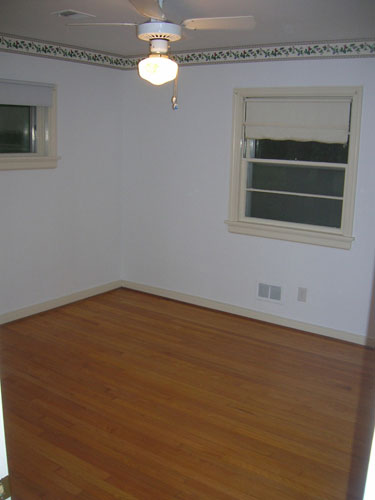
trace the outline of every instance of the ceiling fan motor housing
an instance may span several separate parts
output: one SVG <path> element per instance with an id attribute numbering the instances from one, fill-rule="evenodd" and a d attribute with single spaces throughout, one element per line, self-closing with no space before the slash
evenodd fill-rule
<path id="1" fill-rule="evenodd" d="M 137 34 L 138 38 L 142 40 L 151 42 L 153 40 L 165 40 L 169 42 L 173 42 L 177 41 L 181 39 L 181 26 L 179 25 L 167 22 L 162 22 L 152 21 L 150 22 L 143 23 L 137 26 Z"/>
<path id="2" fill-rule="evenodd" d="M 168 52 L 169 44 L 168 40 L 164 39 L 153 39 L 151 40 L 150 41 L 150 53 L 153 54 L 167 54 Z"/>

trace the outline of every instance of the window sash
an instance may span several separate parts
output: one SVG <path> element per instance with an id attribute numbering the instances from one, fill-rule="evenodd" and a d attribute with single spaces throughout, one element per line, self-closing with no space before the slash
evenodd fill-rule
<path id="1" fill-rule="evenodd" d="M 328 199 L 335 200 L 342 200 L 345 198 L 342 196 L 332 196 L 320 194 L 313 194 L 300 192 L 290 191 L 273 190 L 265 189 L 250 188 L 246 188 L 244 192 L 254 192 L 261 193 L 276 194 L 283 195 L 300 197 L 307 198 Z"/>
<path id="2" fill-rule="evenodd" d="M 268 164 L 297 166 L 301 168 L 305 167 L 312 168 L 328 168 L 336 170 L 339 168 L 344 170 L 344 186 L 345 186 L 348 169 L 348 164 L 338 164 L 305 162 L 278 160 L 270 160 L 247 158 L 243 158 L 241 162 L 241 167 L 239 187 L 240 192 L 239 199 L 239 215 L 238 220 L 247 223 L 251 222 L 257 224 L 266 222 L 268 224 L 286 225 L 288 227 L 299 227 L 308 229 L 315 228 L 318 230 L 334 232 L 342 231 L 344 222 L 345 204 L 345 187 L 343 196 L 338 196 L 306 193 L 293 191 L 284 191 L 265 189 L 259 189 L 247 187 L 248 181 L 248 163 Z M 342 201 L 341 218 L 341 222 L 340 227 L 326 226 L 300 222 L 284 221 L 277 219 L 264 219 L 259 217 L 249 216 L 246 215 L 246 198 L 248 192 L 266 193 L 284 196 L 291 196 L 320 199 L 325 200 L 333 200 Z"/>
<path id="3" fill-rule="evenodd" d="M 339 163 L 311 162 L 303 161 L 281 160 L 253 159 L 255 158 L 242 158 L 241 163 L 240 183 L 240 187 L 241 191 L 248 188 L 247 179 L 247 168 L 249 164 L 268 165 L 284 167 L 289 167 L 288 166 L 302 169 L 307 168 L 312 169 L 316 168 L 316 169 L 339 170 L 343 170 L 345 179 L 346 179 L 347 173 L 350 168 L 348 164 L 343 163 Z M 297 193 L 300 191 L 296 191 Z"/>
<path id="4" fill-rule="evenodd" d="M 342 207 L 343 201 L 338 199 L 298 196 L 284 193 L 276 194 L 264 192 L 254 192 L 246 191 L 246 209 L 245 218 L 247 214 L 252 218 L 265 220 L 269 220 L 275 222 L 283 221 L 290 224 L 302 224 L 306 226 L 330 228 L 335 228 L 340 229 L 342 221 Z"/>

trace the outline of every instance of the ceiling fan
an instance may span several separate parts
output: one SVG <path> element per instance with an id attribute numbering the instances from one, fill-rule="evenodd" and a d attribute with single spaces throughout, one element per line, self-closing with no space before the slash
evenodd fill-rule
<path id="1" fill-rule="evenodd" d="M 169 21 L 163 11 L 163 0 L 129 0 L 139 14 L 149 19 L 148 21 L 140 24 L 123 22 L 103 23 L 75 23 L 70 26 L 136 26 L 137 30 L 137 37 L 142 40 L 150 42 L 150 53 L 148 58 L 141 60 L 138 66 L 139 75 L 144 79 L 155 85 L 161 85 L 170 81 L 175 80 L 178 72 L 178 67 L 177 63 L 168 57 L 168 53 L 169 43 L 177 41 L 181 39 L 183 28 L 190 30 L 252 30 L 256 24 L 253 16 L 213 17 L 186 19 L 179 24 L 174 23 Z"/>

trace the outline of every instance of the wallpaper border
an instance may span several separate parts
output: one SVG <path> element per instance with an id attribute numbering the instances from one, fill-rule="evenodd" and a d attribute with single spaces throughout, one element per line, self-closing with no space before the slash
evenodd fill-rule
<path id="1" fill-rule="evenodd" d="M 279 60 L 329 58 L 375 57 L 375 40 L 354 40 L 350 41 L 304 42 L 299 43 L 231 48 L 199 50 L 176 53 L 171 53 L 171 58 L 181 65 L 211 64 L 245 62 L 255 62 Z M 0 51 L 11 52 L 57 59 L 102 66 L 124 70 L 136 69 L 138 62 L 143 56 L 134 56 L 126 57 L 119 55 L 63 45 L 25 38 L 16 37 L 12 35 L 0 34 Z"/>

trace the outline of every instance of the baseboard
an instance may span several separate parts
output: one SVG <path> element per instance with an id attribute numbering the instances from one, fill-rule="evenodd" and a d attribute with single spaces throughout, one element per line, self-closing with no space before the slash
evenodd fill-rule
<path id="1" fill-rule="evenodd" d="M 340 340 L 370 347 L 375 347 L 375 338 L 368 338 L 348 332 L 319 326 L 252 310 L 192 295 L 124 280 L 120 280 L 77 292 L 55 299 L 50 300 L 27 307 L 22 308 L 6 313 L 0 315 L 0 325 L 35 314 L 42 312 L 109 291 L 118 288 L 123 287 L 172 299 L 187 303 L 246 317 L 316 334 Z"/>
<path id="2" fill-rule="evenodd" d="M 118 288 L 122 287 L 122 281 L 114 281 L 109 283 L 77 292 L 55 299 L 50 300 L 27 307 L 22 308 L 6 313 L 0 315 L 0 325 L 6 323 L 58 307 L 74 302 Z"/>
<path id="3" fill-rule="evenodd" d="M 324 336 L 348 342 L 375 348 L 375 339 L 366 337 L 348 332 L 324 327 L 312 324 L 302 322 L 278 316 L 228 304 L 196 296 L 191 295 L 151 286 L 123 280 L 122 285 L 123 287 L 172 299 L 187 303 L 221 311 L 275 324 Z"/>

